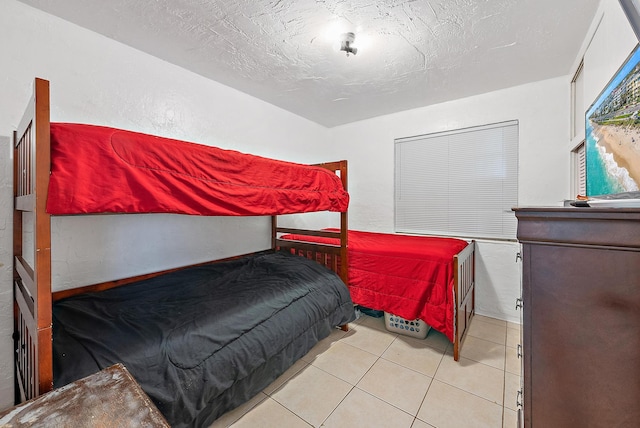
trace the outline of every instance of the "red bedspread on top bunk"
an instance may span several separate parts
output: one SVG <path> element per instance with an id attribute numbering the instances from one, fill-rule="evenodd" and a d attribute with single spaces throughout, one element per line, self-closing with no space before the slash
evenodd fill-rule
<path id="1" fill-rule="evenodd" d="M 51 175 L 46 210 L 53 215 L 96 213 L 172 213 L 198 215 L 267 215 L 322 211 L 347 211 L 348 197 L 338 176 L 323 168 L 274 160 L 219 148 L 127 131 L 91 125 L 51 123 Z"/>
<path id="2" fill-rule="evenodd" d="M 376 233 L 349 230 L 348 235 L 348 254 L 349 258 L 348 277 L 348 284 L 353 302 L 369 308 L 386 311 L 410 320 L 419 318 L 448 337 L 452 342 L 454 337 L 454 292 L 453 288 L 454 274 L 453 256 L 465 248 L 469 244 L 461 239 Z M 284 239 L 332 243 L 336 244 L 338 240 L 296 235 L 284 235 Z"/>

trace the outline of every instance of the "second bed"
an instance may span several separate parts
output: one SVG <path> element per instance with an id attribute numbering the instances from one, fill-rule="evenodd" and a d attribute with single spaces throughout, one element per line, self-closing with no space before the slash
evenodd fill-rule
<path id="1" fill-rule="evenodd" d="M 400 316 L 406 320 L 420 319 L 430 326 L 446 335 L 453 345 L 454 359 L 459 360 L 461 344 L 466 334 L 475 310 L 475 242 L 452 238 L 378 233 L 348 230 L 348 285 L 354 304 Z M 335 239 L 329 238 L 304 236 L 295 234 L 285 234 L 279 238 L 283 241 L 294 241 L 336 243 Z M 325 230 L 335 232 L 334 228 Z"/>

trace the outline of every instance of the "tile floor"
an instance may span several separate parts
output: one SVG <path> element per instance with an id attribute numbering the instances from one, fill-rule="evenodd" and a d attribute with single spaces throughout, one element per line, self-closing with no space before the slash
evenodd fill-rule
<path id="1" fill-rule="evenodd" d="M 385 329 L 384 318 L 373 318 L 365 315 L 351 324 L 348 333 L 337 329 L 260 394 L 242 406 L 224 415 L 213 424 L 211 428 L 228 427 L 285 427 L 289 428 L 308 427 L 460 428 L 468 427 L 513 428 L 517 426 L 516 397 L 520 382 L 520 364 L 516 348 L 520 338 L 520 325 L 476 315 L 473 320 L 458 363 L 453 360 L 452 346 L 443 334 L 431 330 L 426 339 L 421 340 L 390 332 Z"/>

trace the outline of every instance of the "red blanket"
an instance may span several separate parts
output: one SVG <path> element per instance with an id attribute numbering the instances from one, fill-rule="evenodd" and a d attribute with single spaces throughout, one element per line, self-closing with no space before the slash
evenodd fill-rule
<path id="1" fill-rule="evenodd" d="M 223 149 L 105 127 L 75 124 L 51 123 L 51 172 L 47 208 L 49 214 L 118 213 L 174 213 L 198 215 L 267 215 L 322 211 L 346 211 L 349 198 L 338 176 L 323 168 L 274 160 Z"/>
<path id="2" fill-rule="evenodd" d="M 426 237 L 363 232 L 350 230 L 348 234 L 349 278 L 349 288 L 354 303 L 373 309 L 385 311 L 410 320 L 419 318 L 448 337 L 452 342 L 454 335 L 454 292 L 453 288 L 454 274 L 453 256 L 469 245 L 466 241 L 452 238 Z M 284 239 L 303 240 L 339 244 L 337 240 L 296 235 L 284 235 Z"/>

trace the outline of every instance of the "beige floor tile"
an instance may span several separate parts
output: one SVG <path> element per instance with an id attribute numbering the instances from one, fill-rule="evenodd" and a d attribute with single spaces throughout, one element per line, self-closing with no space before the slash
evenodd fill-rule
<path id="1" fill-rule="evenodd" d="M 505 408 L 504 410 L 503 421 L 503 428 L 519 428 L 518 425 L 517 412 L 513 410 Z"/>
<path id="2" fill-rule="evenodd" d="M 373 354 L 379 357 L 384 352 L 393 341 L 397 335 L 387 331 L 361 324 L 355 326 L 340 339 L 340 342 L 354 346 Z"/>
<path id="3" fill-rule="evenodd" d="M 496 368 L 504 371 L 505 363 L 505 346 L 489 341 L 471 336 L 467 336 L 461 349 L 461 357 L 467 358 Z"/>
<path id="4" fill-rule="evenodd" d="M 522 361 L 521 358 L 518 358 L 518 353 L 517 348 L 513 348 L 507 347 L 505 353 L 506 357 L 505 370 L 506 372 L 518 375 L 522 374 L 521 373 L 521 365 Z"/>
<path id="5" fill-rule="evenodd" d="M 340 403 L 352 388 L 350 384 L 309 364 L 305 369 L 299 372 L 286 382 L 281 388 L 271 395 L 272 398 L 295 414 L 314 426 L 319 426 Z"/>
<path id="6" fill-rule="evenodd" d="M 474 317 L 469 328 L 468 335 L 497 343 L 502 345 L 506 345 L 506 324 L 500 325 L 483 321 L 477 317 Z"/>
<path id="7" fill-rule="evenodd" d="M 268 398 L 256 406 L 253 410 L 243 416 L 230 427 L 237 428 L 280 428 L 284 427 L 291 428 L 311 428 L 309 424 L 274 400 Z"/>
<path id="8" fill-rule="evenodd" d="M 268 398 L 264 393 L 259 393 L 250 400 L 242 405 L 226 413 L 217 419 L 209 428 L 225 428 L 231 426 L 231 424 L 235 422 L 261 402 Z"/>
<path id="9" fill-rule="evenodd" d="M 435 375 L 435 379 L 456 387 L 464 391 L 471 393 L 502 406 L 504 393 L 504 371 L 464 358 L 460 358 L 460 361 L 456 362 L 451 358 L 444 357 Z"/>
<path id="10" fill-rule="evenodd" d="M 425 344 L 426 344 L 437 349 L 446 350 L 452 347 L 452 344 L 446 336 L 442 333 L 432 328 L 429 332 L 424 340 Z"/>
<path id="11" fill-rule="evenodd" d="M 426 339 L 422 340 L 387 331 L 383 319 L 365 316 L 350 324 L 350 332 L 335 330 L 263 392 L 245 404 L 219 418 L 211 427 L 306 427 L 323 425 L 337 427 L 353 426 L 430 428 L 465 427 L 515 428 L 517 424 L 516 396 L 520 383 L 520 361 L 515 347 L 520 336 L 520 325 L 477 315 L 472 320 L 469 333 L 461 349 L 462 357 L 458 363 L 453 361 L 451 344 L 444 335 L 432 329 Z M 425 397 L 420 406 L 419 396 Z"/>
<path id="12" fill-rule="evenodd" d="M 398 336 L 381 356 L 383 358 L 428 376 L 433 377 L 444 355 L 444 349 L 436 348 L 431 346 L 424 340 L 417 339 L 404 336 Z"/>
<path id="13" fill-rule="evenodd" d="M 265 394 L 270 395 L 283 385 L 284 383 L 308 365 L 308 363 L 301 359 L 296 362 L 286 371 L 267 387 L 263 391 Z"/>
<path id="14" fill-rule="evenodd" d="M 328 337 L 320 341 L 304 356 L 301 359 L 306 362 L 309 363 L 313 362 L 318 355 L 324 352 L 330 348 L 333 344 L 338 342 L 346 334 L 343 330 L 335 329 Z"/>
<path id="15" fill-rule="evenodd" d="M 519 329 L 509 328 L 507 328 L 507 332 L 506 345 L 507 347 L 516 348 L 518 344 L 522 343 L 521 342 L 521 333 Z"/>
<path id="16" fill-rule="evenodd" d="M 362 325 L 384 331 L 388 331 L 386 328 L 385 322 L 385 318 L 383 317 L 373 317 L 365 315 L 361 317 L 361 321 L 360 325 Z"/>
<path id="17" fill-rule="evenodd" d="M 507 323 L 507 328 L 519 330 L 521 329 L 521 325 L 520 323 L 508 322 Z"/>
<path id="18" fill-rule="evenodd" d="M 507 322 L 503 320 L 501 320 L 494 318 L 476 314 L 475 316 L 474 314 L 473 320 L 476 320 L 493 324 L 500 326 L 506 326 Z"/>
<path id="19" fill-rule="evenodd" d="M 441 382 L 434 380 L 431 385 L 417 416 L 422 421 L 439 428 L 458 428 L 462 427 L 485 428 L 498 428 L 502 426 L 502 406 L 498 405 L 477 396 Z"/>
<path id="20" fill-rule="evenodd" d="M 410 428 L 413 422 L 414 417 L 387 403 L 355 387 L 324 423 L 322 427 L 333 428 L 357 427 L 386 428 Z"/>
<path id="21" fill-rule="evenodd" d="M 312 364 L 316 367 L 321 369 L 355 386 L 365 374 L 373 365 L 379 357 L 370 353 L 345 343 L 339 342 L 336 343 L 323 353 L 318 355 Z"/>
<path id="22" fill-rule="evenodd" d="M 509 373 L 505 373 L 505 382 L 504 403 L 504 407 L 514 410 L 517 410 L 517 404 L 518 392 L 521 388 L 520 384 L 521 380 L 520 376 Z"/>
<path id="23" fill-rule="evenodd" d="M 357 387 L 386 402 L 391 404 L 412 415 L 416 415 L 426 393 L 432 378 L 391 362 L 384 359 L 379 359 L 371 368 L 357 385 Z"/>
<path id="24" fill-rule="evenodd" d="M 425 422 L 421 421 L 421 420 L 416 418 L 413 423 L 412 427 L 410 428 L 436 428 L 431 425 L 430 425 Z"/>

